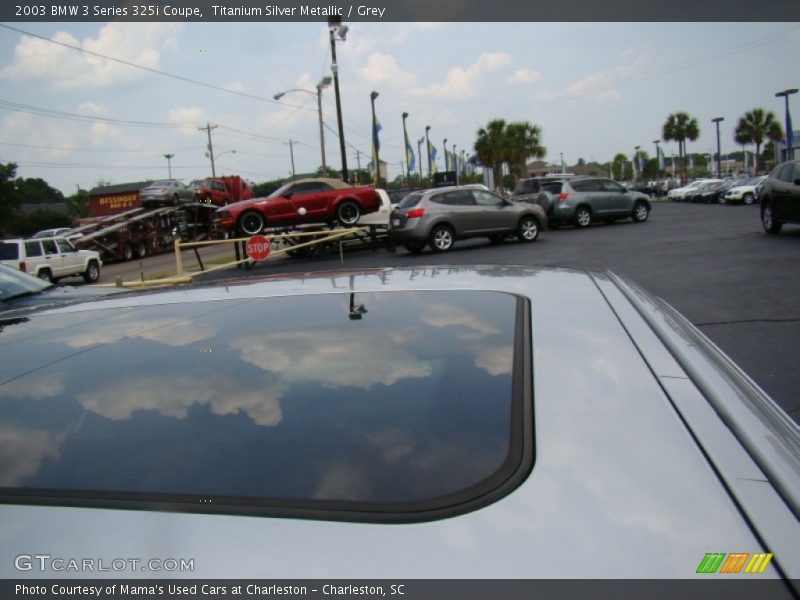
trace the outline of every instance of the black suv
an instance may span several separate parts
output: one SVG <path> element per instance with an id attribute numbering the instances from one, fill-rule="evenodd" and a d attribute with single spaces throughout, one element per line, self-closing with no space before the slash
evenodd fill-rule
<path id="1" fill-rule="evenodd" d="M 794 160 L 778 164 L 760 185 L 758 190 L 761 201 L 761 220 L 765 231 L 771 234 L 779 233 L 784 223 L 800 224 L 800 161 Z"/>

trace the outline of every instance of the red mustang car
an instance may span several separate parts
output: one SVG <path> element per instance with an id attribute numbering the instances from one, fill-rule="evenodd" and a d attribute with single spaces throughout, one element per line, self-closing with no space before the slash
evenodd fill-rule
<path id="1" fill-rule="evenodd" d="M 246 235 L 257 235 L 265 228 L 275 225 L 288 225 L 300 223 L 337 222 L 343 226 L 348 227 L 355 225 L 362 215 L 377 211 L 380 206 L 380 200 L 374 186 L 363 186 L 355 187 L 336 179 L 320 178 L 310 178 L 287 183 L 265 198 L 254 198 L 233 203 L 217 210 L 215 221 L 219 228 L 230 231 L 240 231 Z"/>

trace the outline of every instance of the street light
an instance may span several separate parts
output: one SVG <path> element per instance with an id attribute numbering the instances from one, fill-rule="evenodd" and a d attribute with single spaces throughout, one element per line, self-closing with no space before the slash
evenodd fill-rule
<path id="1" fill-rule="evenodd" d="M 657 139 L 652 141 L 656 147 L 656 151 L 657 171 L 658 175 L 660 176 L 662 169 L 662 164 L 660 159 L 661 157 L 661 150 L 659 145 L 660 141 Z"/>
<path id="2" fill-rule="evenodd" d="M 168 169 L 169 177 L 170 181 L 172 179 L 171 170 L 171 160 L 175 155 L 172 153 L 162 155 L 167 159 L 168 165 Z"/>
<path id="3" fill-rule="evenodd" d="M 443 138 L 443 149 L 445 164 L 445 171 L 450 170 L 448 169 L 449 163 L 449 159 L 446 148 L 447 138 Z"/>
<path id="4" fill-rule="evenodd" d="M 338 72 L 338 65 L 336 57 L 336 38 L 338 37 L 340 41 L 345 41 L 348 28 L 341 23 L 341 17 L 337 16 L 330 16 L 328 22 L 332 61 L 331 68 L 333 76 L 338 126 L 340 149 L 342 168 L 342 180 L 348 182 L 348 173 L 346 157 L 344 132 L 341 105 Z"/>
<path id="5" fill-rule="evenodd" d="M 716 126 L 717 152 L 717 178 L 721 180 L 721 151 L 720 132 L 720 128 L 719 123 L 724 120 L 724 117 L 717 117 L 712 119 Z"/>
<path id="6" fill-rule="evenodd" d="M 372 91 L 370 95 L 372 116 L 372 143 L 373 165 L 375 174 L 374 177 L 374 182 L 377 184 L 379 180 L 380 172 L 379 145 L 377 135 L 377 123 L 375 109 L 375 101 L 379 94 L 378 92 Z"/>
<path id="7" fill-rule="evenodd" d="M 421 145 L 424 140 L 425 142 L 425 138 L 420 138 L 417 143 L 418 143 L 418 155 L 419 159 L 418 163 L 419 169 L 420 182 L 422 182 L 423 175 L 421 157 Z"/>
<path id="8" fill-rule="evenodd" d="M 432 165 L 430 152 L 430 148 L 429 133 L 431 126 L 427 125 L 425 129 L 425 136 L 427 157 L 428 167 L 428 173 L 429 179 L 432 175 Z"/>
<path id="9" fill-rule="evenodd" d="M 316 86 L 316 93 L 302 88 L 293 88 L 277 93 L 272 98 L 277 101 L 287 93 L 292 92 L 301 92 L 315 96 L 317 100 L 320 140 L 321 156 L 322 172 L 323 176 L 327 175 L 327 170 L 324 135 L 323 118 L 321 99 L 322 90 L 330 85 L 332 81 L 331 77 L 327 76 L 321 79 Z"/>
<path id="10" fill-rule="evenodd" d="M 637 145 L 633 148 L 635 149 L 634 160 L 632 167 L 634 174 L 634 180 L 638 180 L 639 176 L 641 175 L 639 166 L 639 151 L 641 147 Z"/>
<path id="11" fill-rule="evenodd" d="M 402 112 L 402 117 L 404 137 L 404 147 L 406 158 L 406 167 L 409 185 L 410 187 L 411 177 L 411 168 L 410 163 L 408 159 L 408 138 L 406 126 L 406 120 L 409 115 L 410 114 L 406 112 Z"/>
<path id="12" fill-rule="evenodd" d="M 786 156 L 786 160 L 792 160 L 794 156 L 793 141 L 793 135 L 791 119 L 789 109 L 788 96 L 797 93 L 799 89 L 787 89 L 775 94 L 775 97 L 783 97 L 785 101 L 785 116 L 787 153 Z"/>

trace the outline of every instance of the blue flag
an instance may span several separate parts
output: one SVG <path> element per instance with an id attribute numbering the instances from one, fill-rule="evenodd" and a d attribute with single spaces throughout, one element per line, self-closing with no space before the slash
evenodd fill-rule
<path id="1" fill-rule="evenodd" d="M 429 160 L 430 164 L 429 165 L 430 173 L 436 173 L 437 171 L 436 163 L 437 151 L 435 147 L 429 140 L 428 145 L 429 155 L 430 159 Z"/>
<path id="2" fill-rule="evenodd" d="M 406 162 L 408 166 L 408 171 L 413 171 L 415 168 L 415 154 L 406 133 L 405 135 L 406 157 Z"/>

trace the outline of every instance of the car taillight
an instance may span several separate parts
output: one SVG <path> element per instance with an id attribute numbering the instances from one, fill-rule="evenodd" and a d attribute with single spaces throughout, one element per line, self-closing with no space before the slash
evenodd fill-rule
<path id="1" fill-rule="evenodd" d="M 568 192 L 563 192 L 559 194 L 558 199 L 559 202 L 563 202 L 564 201 L 568 198 L 569 194 Z"/>
<path id="2" fill-rule="evenodd" d="M 406 213 L 406 217 L 409 219 L 414 218 L 419 218 L 425 215 L 425 209 L 423 208 L 415 208 L 411 210 L 410 210 Z"/>
<path id="3" fill-rule="evenodd" d="M 26 262 L 20 262 L 19 265 L 19 270 L 23 272 L 27 272 Z"/>

